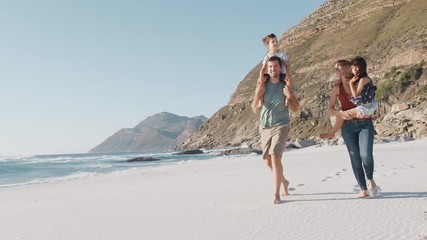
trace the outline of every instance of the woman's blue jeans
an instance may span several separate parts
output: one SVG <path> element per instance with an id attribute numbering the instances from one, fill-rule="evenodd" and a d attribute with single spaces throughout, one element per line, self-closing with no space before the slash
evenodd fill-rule
<path id="1" fill-rule="evenodd" d="M 367 179 L 369 180 L 373 179 L 374 164 L 373 153 L 373 145 L 375 132 L 372 120 L 366 120 L 359 119 L 353 120 L 345 121 L 341 130 L 342 132 L 342 136 L 345 142 L 350 158 L 353 171 L 358 184 L 361 190 L 367 190 L 366 180 Z M 365 178 L 366 173 L 366 179 Z"/>

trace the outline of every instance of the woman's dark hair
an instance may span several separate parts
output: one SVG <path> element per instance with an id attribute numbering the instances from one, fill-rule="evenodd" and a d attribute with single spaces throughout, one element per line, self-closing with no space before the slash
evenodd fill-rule
<path id="1" fill-rule="evenodd" d="M 359 56 L 356 56 L 356 57 L 350 60 L 350 62 L 351 66 L 355 66 L 359 67 L 359 79 L 368 76 L 367 73 L 367 64 L 364 58 Z"/>

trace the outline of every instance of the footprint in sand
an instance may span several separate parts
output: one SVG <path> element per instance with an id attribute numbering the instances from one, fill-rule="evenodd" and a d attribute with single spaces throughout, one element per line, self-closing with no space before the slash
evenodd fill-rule
<path id="1" fill-rule="evenodd" d="M 287 189 L 290 191 L 295 191 L 297 189 L 293 187 L 291 187 Z"/>
<path id="2" fill-rule="evenodd" d="M 339 176 L 341 175 L 341 172 L 338 172 L 334 175 Z"/>
<path id="3" fill-rule="evenodd" d="M 354 186 L 353 191 L 353 192 L 358 193 L 360 190 L 358 185 L 354 185 L 353 188 Z"/>
<path id="4" fill-rule="evenodd" d="M 325 177 L 327 178 L 320 180 L 323 182 L 328 181 L 326 180 L 333 178 L 330 176 Z"/>
<path id="5" fill-rule="evenodd" d="M 398 173 L 394 172 L 390 172 L 392 173 L 388 172 L 384 172 L 380 173 L 375 173 L 377 174 L 381 177 L 387 177 L 389 175 L 394 175 Z"/>
<path id="6" fill-rule="evenodd" d="M 306 184 L 299 184 L 296 186 L 304 186 Z"/>
<path id="7" fill-rule="evenodd" d="M 427 234 L 417 234 L 417 236 L 413 239 L 416 240 L 426 240 L 427 238 Z"/>
<path id="8" fill-rule="evenodd" d="M 341 170 L 344 172 L 346 172 L 348 170 L 345 168 Z"/>

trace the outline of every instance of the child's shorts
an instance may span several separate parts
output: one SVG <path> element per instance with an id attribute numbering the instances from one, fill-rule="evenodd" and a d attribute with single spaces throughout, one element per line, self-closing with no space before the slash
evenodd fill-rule
<path id="1" fill-rule="evenodd" d="M 370 103 L 364 104 L 356 107 L 356 111 L 357 110 L 363 115 L 370 116 L 368 115 L 373 115 L 373 114 L 377 108 L 378 104 L 376 100 L 375 99 Z"/>

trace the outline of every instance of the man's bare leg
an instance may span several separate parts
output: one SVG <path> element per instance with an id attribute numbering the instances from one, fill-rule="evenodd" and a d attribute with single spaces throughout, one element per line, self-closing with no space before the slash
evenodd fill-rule
<path id="1" fill-rule="evenodd" d="M 281 184 L 283 184 L 283 194 L 281 195 L 286 196 L 290 195 L 289 194 L 289 190 L 288 189 L 289 185 L 289 181 L 284 177 L 283 170 L 283 165 L 282 167 Z M 273 171 L 272 165 L 271 154 L 268 158 L 267 163 L 268 167 Z"/>
<path id="2" fill-rule="evenodd" d="M 273 173 L 274 187 L 274 204 L 276 204 L 281 203 L 280 194 L 280 187 L 283 183 L 285 187 L 286 179 L 284 178 L 283 171 L 283 167 L 281 161 L 281 157 L 278 156 L 273 154 L 274 155 L 271 155 L 269 159 L 271 159 L 271 168 Z"/>

